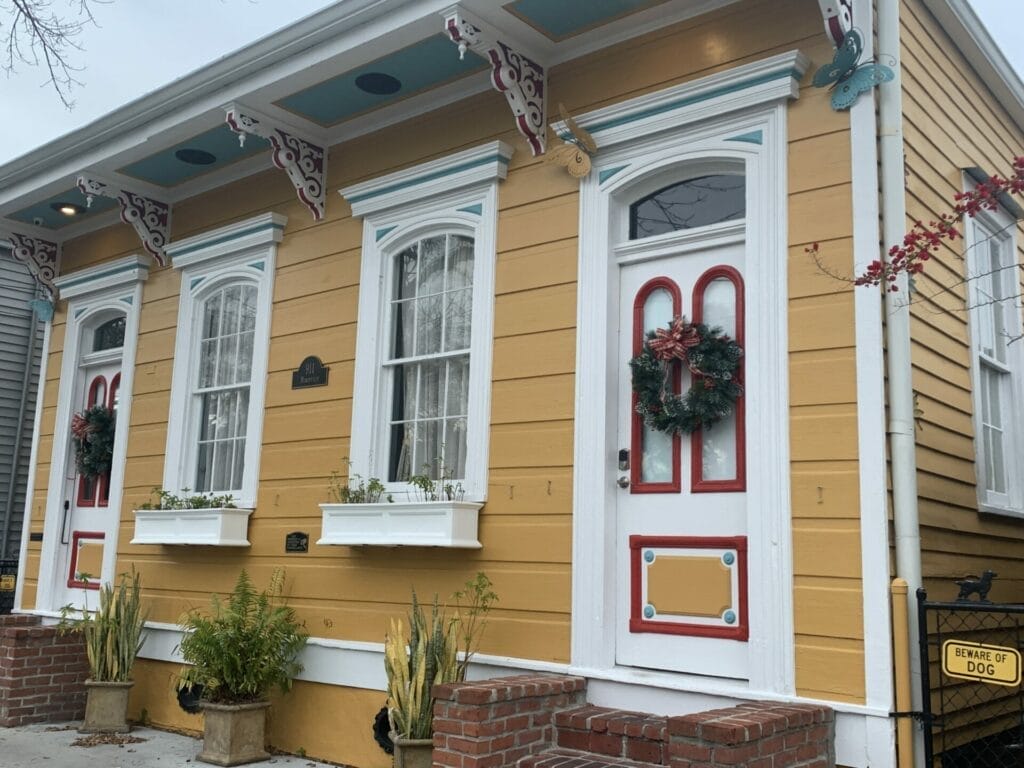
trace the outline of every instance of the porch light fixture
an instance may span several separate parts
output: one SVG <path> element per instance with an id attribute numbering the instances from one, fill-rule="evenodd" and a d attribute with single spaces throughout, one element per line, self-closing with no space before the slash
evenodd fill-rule
<path id="1" fill-rule="evenodd" d="M 83 206 L 69 202 L 56 202 L 51 204 L 52 209 L 66 216 L 70 217 L 79 215 L 85 212 L 85 208 Z"/>
<path id="2" fill-rule="evenodd" d="M 401 82 L 396 78 L 389 74 L 378 72 L 367 72 L 356 77 L 355 82 L 356 86 L 361 90 L 372 95 L 389 95 L 398 92 L 402 86 Z"/>
<path id="3" fill-rule="evenodd" d="M 176 151 L 174 156 L 180 161 L 190 165 L 203 166 L 210 165 L 216 162 L 217 157 L 211 153 L 201 149 L 189 148 L 184 148 Z"/>

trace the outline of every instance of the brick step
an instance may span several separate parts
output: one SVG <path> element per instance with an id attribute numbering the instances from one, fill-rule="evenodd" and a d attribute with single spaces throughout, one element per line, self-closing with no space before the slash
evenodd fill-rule
<path id="1" fill-rule="evenodd" d="M 524 757 L 518 761 L 517 768 L 652 768 L 653 764 L 591 753 L 591 752 L 567 749 L 553 749 Z"/>
<path id="2" fill-rule="evenodd" d="M 650 765 L 668 765 L 667 749 L 668 737 L 667 718 L 643 713 L 588 705 L 555 713 L 556 746 L 560 748 L 598 755 L 604 758 L 622 759 Z"/>

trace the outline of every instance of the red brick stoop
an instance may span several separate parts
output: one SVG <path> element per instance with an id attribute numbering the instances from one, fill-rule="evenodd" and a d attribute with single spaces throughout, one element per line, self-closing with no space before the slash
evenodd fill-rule
<path id="1" fill-rule="evenodd" d="M 86 692 L 83 683 L 89 673 L 83 640 L 79 634 L 60 634 L 55 626 L 41 626 L 40 617 L 21 615 L 2 615 L 0 619 L 0 727 L 13 727 L 32 723 L 53 722 L 81 719 L 84 715 Z"/>
<path id="2" fill-rule="evenodd" d="M 460 768 L 835 768 L 833 711 L 824 706 L 754 702 L 723 709 L 669 718 L 585 704 L 585 679 L 558 675 L 526 675 L 435 687 L 434 767 Z"/>

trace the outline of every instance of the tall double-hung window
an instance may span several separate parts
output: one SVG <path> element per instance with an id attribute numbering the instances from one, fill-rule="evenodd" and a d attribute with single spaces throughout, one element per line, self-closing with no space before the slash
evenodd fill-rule
<path id="1" fill-rule="evenodd" d="M 482 502 L 486 499 L 497 203 L 497 184 L 505 175 L 511 148 L 497 142 L 342 190 L 355 215 L 364 219 L 351 447 L 351 472 L 380 479 L 396 501 L 416 501 L 415 479 L 427 477 L 458 489 L 458 500 Z"/>
<path id="2" fill-rule="evenodd" d="M 277 243 L 281 238 L 286 219 L 278 214 L 268 214 L 169 245 L 167 251 L 175 268 L 181 269 L 181 288 L 163 488 L 174 493 L 197 492 L 233 496 L 237 507 L 255 506 L 267 369 L 272 284 Z"/>
<path id="3" fill-rule="evenodd" d="M 987 511 L 1024 515 L 1024 494 L 1018 470 L 1024 460 L 1024 432 L 1021 421 L 1024 416 L 1021 400 L 1024 361 L 1019 337 L 1021 333 L 1020 276 L 1014 233 L 1016 222 L 1003 211 L 981 214 L 969 224 L 967 269 L 969 314 L 971 328 L 977 488 L 980 508 Z"/>

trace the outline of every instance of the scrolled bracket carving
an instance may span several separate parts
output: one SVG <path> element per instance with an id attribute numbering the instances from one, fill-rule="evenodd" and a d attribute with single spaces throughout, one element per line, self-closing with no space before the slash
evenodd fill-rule
<path id="1" fill-rule="evenodd" d="M 226 123 L 239 137 L 240 143 L 244 143 L 245 135 L 256 135 L 270 142 L 272 150 L 272 161 L 276 167 L 285 171 L 292 183 L 300 200 L 311 212 L 315 220 L 321 220 L 325 214 L 326 184 L 326 151 L 324 147 L 298 135 L 293 131 L 274 124 L 272 120 L 243 108 L 232 106 L 227 108 Z"/>
<path id="2" fill-rule="evenodd" d="M 469 49 L 491 63 L 491 80 L 495 89 L 505 95 L 514 117 L 518 129 L 529 145 L 534 156 L 542 155 L 545 151 L 547 118 L 546 107 L 546 73 L 545 68 L 522 52 L 516 45 L 502 41 L 485 33 L 481 27 L 466 18 L 460 9 L 452 8 L 445 13 L 444 30 L 449 37 L 458 47 L 461 59 Z"/>
<path id="3" fill-rule="evenodd" d="M 822 15 L 826 32 L 836 48 L 841 45 L 845 36 L 853 27 L 852 14 L 852 0 L 818 0 Z"/>
<path id="4" fill-rule="evenodd" d="M 18 261 L 25 264 L 35 279 L 49 294 L 52 300 L 56 300 L 58 293 L 54 280 L 57 275 L 59 262 L 60 248 L 59 244 L 42 238 L 12 231 L 5 232 L 12 243 L 12 256 Z"/>
<path id="5" fill-rule="evenodd" d="M 124 189 L 91 176 L 83 175 L 78 177 L 77 186 L 87 200 L 87 204 L 91 205 L 92 199 L 97 196 L 115 199 L 119 203 L 121 220 L 135 229 L 144 248 L 161 267 L 166 264 L 164 248 L 169 241 L 171 209 L 169 204 L 146 196 L 129 189 Z"/>

